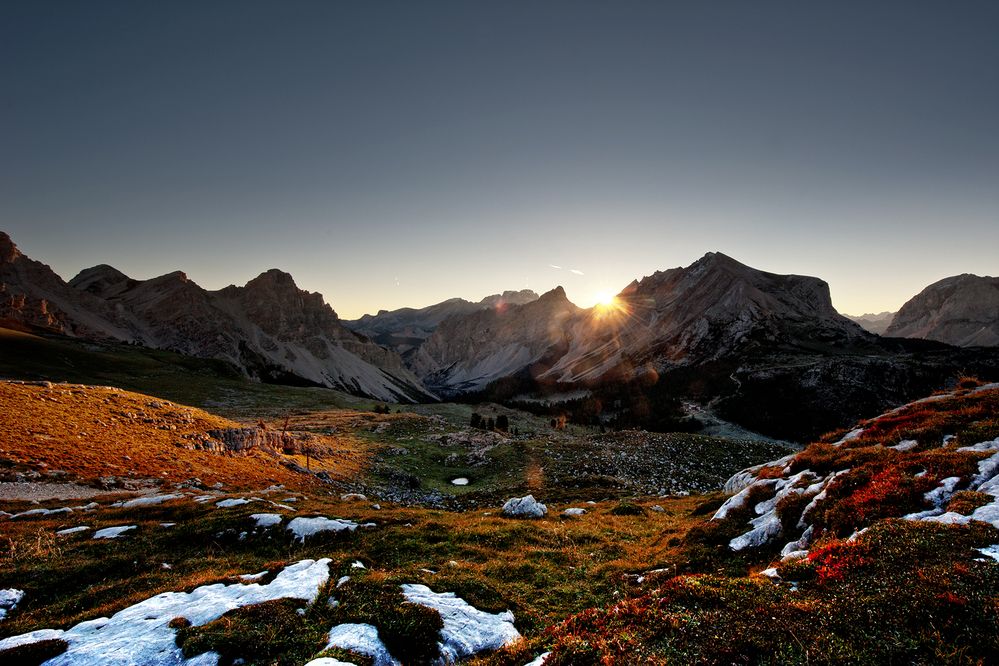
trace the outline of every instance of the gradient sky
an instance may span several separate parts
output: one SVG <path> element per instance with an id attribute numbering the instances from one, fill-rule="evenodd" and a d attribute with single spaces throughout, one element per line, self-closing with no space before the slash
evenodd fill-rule
<path id="1" fill-rule="evenodd" d="M 562 283 L 572 301 L 588 307 L 600 290 L 617 291 L 636 277 L 683 264 L 715 249 L 765 271 L 818 275 L 830 283 L 835 306 L 848 314 L 895 309 L 930 282 L 961 272 L 999 275 L 999 2 L 493 2 L 67 2 L 2 0 L 0 4 L 0 225 L 28 255 L 48 263 L 67 280 L 83 267 L 106 262 L 140 279 L 179 269 L 208 289 L 244 282 L 271 266 L 288 270 L 302 288 L 322 292 L 342 317 L 528 287 L 541 292 Z"/>

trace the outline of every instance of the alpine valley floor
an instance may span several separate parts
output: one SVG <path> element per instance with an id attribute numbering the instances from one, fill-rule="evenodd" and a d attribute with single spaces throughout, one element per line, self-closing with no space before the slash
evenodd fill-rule
<path id="1" fill-rule="evenodd" d="M 749 663 L 989 663 L 999 651 L 999 499 L 999 388 L 967 379 L 945 392 L 827 436 L 800 451 L 768 442 L 634 431 L 603 433 L 575 426 L 555 431 L 545 419 L 497 405 L 384 405 L 318 389 L 211 384 L 205 379 L 160 394 L 81 384 L 7 381 L 0 384 L 0 511 L 0 662 L 15 664 L 382 664 L 463 663 L 495 665 Z M 547 505 L 541 518 L 507 517 L 502 510 L 506 499 L 528 495 Z M 508 433 L 469 427 L 472 411 L 509 420 Z M 184 390 L 199 392 L 196 408 L 182 401 Z"/>

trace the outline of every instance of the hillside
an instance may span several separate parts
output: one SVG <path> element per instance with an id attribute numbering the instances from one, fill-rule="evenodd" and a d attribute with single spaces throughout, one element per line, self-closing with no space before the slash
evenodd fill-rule
<path id="1" fill-rule="evenodd" d="M 555 644 L 546 665 L 587 663 L 755 663 L 988 663 L 999 649 L 999 386 L 966 381 L 958 390 L 917 401 L 816 442 L 803 451 L 737 474 L 725 486 L 731 495 L 707 522 L 687 533 L 688 570 L 704 574 L 672 577 L 665 571 L 649 577 L 644 592 L 607 608 L 584 612 L 549 630 L 546 641 Z"/>
<path id="2" fill-rule="evenodd" d="M 999 346 L 999 278 L 965 274 L 944 279 L 930 285 L 903 305 L 886 330 L 884 335 L 928 339 L 963 347 Z"/>
<path id="3" fill-rule="evenodd" d="M 999 387 L 966 380 L 956 389 L 899 408 L 768 463 L 756 464 L 730 478 L 727 494 L 607 496 L 593 484 L 575 499 L 549 500 L 556 488 L 571 483 L 554 461 L 577 451 L 578 461 L 595 461 L 592 449 L 574 447 L 570 438 L 546 444 L 554 459 L 539 466 L 554 473 L 553 483 L 537 485 L 548 514 L 534 520 L 504 517 L 500 495 L 449 512 L 315 490 L 303 493 L 272 486 L 242 493 L 180 489 L 133 503 L 101 498 L 87 506 L 0 501 L 8 513 L 0 546 L 0 587 L 9 595 L 0 634 L 0 657 L 79 664 L 86 654 L 100 653 L 104 663 L 229 663 L 301 665 L 321 656 L 351 664 L 428 663 L 441 651 L 462 663 L 490 666 L 605 664 L 987 663 L 999 647 L 999 530 L 994 526 L 999 466 Z M 369 415 L 368 442 L 382 446 L 390 459 L 438 429 L 455 434 L 468 411 L 444 411 L 436 419 L 409 414 Z M 644 443 L 633 434 L 618 433 L 599 443 L 617 463 L 643 475 L 630 452 L 657 451 L 674 461 L 691 444 L 663 439 Z M 344 429 L 367 418 L 361 412 L 335 411 L 296 416 L 294 431 Z"/>
<path id="4" fill-rule="evenodd" d="M 305 462 L 301 455 L 287 455 L 277 438 L 269 443 L 264 435 L 234 444 L 227 437 L 242 431 L 245 425 L 170 401 L 108 387 L 65 384 L 0 382 L 0 452 L 3 480 L 75 481 L 110 489 L 147 490 L 179 484 L 206 488 L 219 484 L 227 488 L 260 488 L 275 484 L 301 489 L 315 487 L 317 481 L 310 475 L 294 472 L 287 464 Z M 316 436 L 310 444 L 318 450 L 328 450 L 327 463 L 319 463 L 319 469 L 335 468 L 334 473 L 357 475 L 363 458 L 348 441 Z M 295 446 L 289 438 L 289 450 Z"/>

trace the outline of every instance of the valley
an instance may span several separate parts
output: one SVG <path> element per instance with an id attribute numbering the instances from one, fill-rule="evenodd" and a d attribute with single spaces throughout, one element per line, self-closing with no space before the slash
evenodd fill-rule
<path id="1" fill-rule="evenodd" d="M 299 290 L 285 272 L 268 271 L 247 285 L 209 293 L 177 274 L 139 282 L 102 265 L 67 283 L 7 245 L 0 354 L 0 661 L 18 664 L 199 664 L 552 666 L 648 663 L 984 663 L 997 650 L 999 411 L 999 349 L 955 346 L 936 340 L 874 336 L 835 312 L 820 279 L 763 273 L 719 254 L 633 282 L 608 306 L 578 309 L 560 289 L 540 295 L 526 291 L 390 312 L 342 324 L 321 296 Z"/>

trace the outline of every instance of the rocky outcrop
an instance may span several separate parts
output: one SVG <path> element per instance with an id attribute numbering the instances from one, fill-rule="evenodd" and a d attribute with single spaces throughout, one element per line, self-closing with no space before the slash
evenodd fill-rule
<path id="1" fill-rule="evenodd" d="M 291 433 L 268 430 L 260 428 L 239 428 L 211 429 L 202 434 L 193 434 L 185 437 L 177 444 L 182 447 L 197 450 L 202 450 L 220 454 L 245 455 L 255 450 L 277 453 L 294 454 L 301 453 L 317 443 L 316 437 L 308 433 Z"/>
<path id="2" fill-rule="evenodd" d="M 999 346 L 999 278 L 963 274 L 944 279 L 930 285 L 917 295 L 904 304 L 885 331 L 885 336 L 929 339 L 961 347 L 984 346 Z"/>

